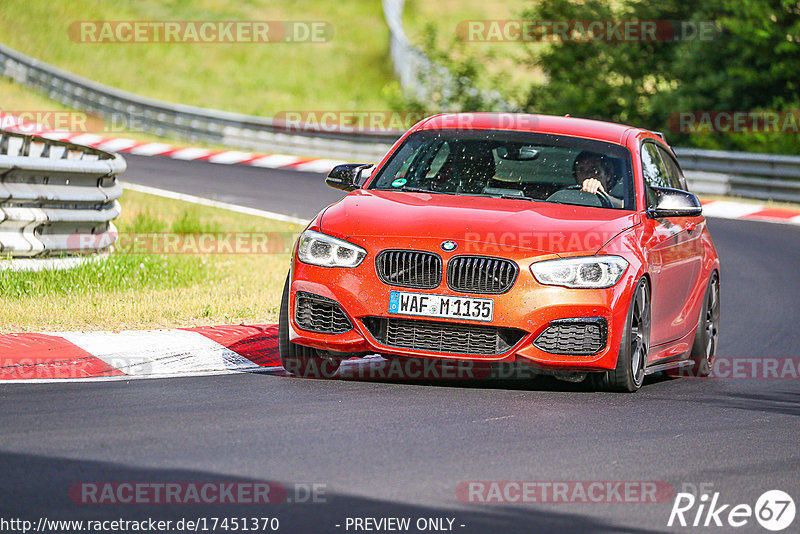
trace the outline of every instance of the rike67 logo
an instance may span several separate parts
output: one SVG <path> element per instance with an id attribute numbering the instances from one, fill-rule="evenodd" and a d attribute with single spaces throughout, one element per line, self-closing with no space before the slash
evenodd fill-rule
<path id="1" fill-rule="evenodd" d="M 789 527 L 794 522 L 796 510 L 794 501 L 788 493 L 780 490 L 770 490 L 762 494 L 756 501 L 754 506 L 744 503 L 734 505 L 722 502 L 719 492 L 704 493 L 698 497 L 691 493 L 677 493 L 667 525 L 667 526 L 696 527 L 728 527 L 737 528 L 752 524 L 753 518 L 762 527 L 771 531 L 781 531 Z"/>

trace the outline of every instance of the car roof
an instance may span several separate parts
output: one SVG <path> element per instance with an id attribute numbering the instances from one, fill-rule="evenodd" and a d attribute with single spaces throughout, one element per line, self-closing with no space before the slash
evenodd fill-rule
<path id="1" fill-rule="evenodd" d="M 657 137 L 652 132 L 622 124 L 573 117 L 517 113 L 448 113 L 436 115 L 423 120 L 414 127 L 412 131 L 439 129 L 488 129 L 522 131 L 571 136 L 599 140 L 617 144 L 624 144 L 625 133 L 633 130 L 637 134 L 643 134 L 647 137 Z"/>

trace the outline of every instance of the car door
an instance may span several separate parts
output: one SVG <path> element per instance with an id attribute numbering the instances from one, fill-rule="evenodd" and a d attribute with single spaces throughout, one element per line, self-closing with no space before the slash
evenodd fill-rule
<path id="1" fill-rule="evenodd" d="M 705 218 L 701 215 L 690 217 L 673 218 L 673 221 L 684 230 L 678 236 L 681 242 L 680 248 L 682 267 L 681 275 L 685 278 L 681 280 L 682 295 L 676 295 L 675 305 L 681 308 L 676 317 L 676 330 L 679 338 L 687 334 L 696 327 L 690 312 L 691 304 L 689 295 L 701 282 L 703 252 L 701 236 L 706 223 Z M 687 184 L 679 165 L 673 154 L 662 146 L 658 145 L 658 150 L 667 171 L 671 187 L 688 191 Z"/>
<path id="2" fill-rule="evenodd" d="M 700 240 L 702 217 L 671 217 L 667 218 L 647 218 L 645 247 L 650 251 L 652 283 L 651 293 L 652 313 L 651 342 L 654 346 L 678 339 L 688 333 L 691 327 L 687 304 L 690 291 L 695 285 L 700 272 Z M 669 187 L 686 190 L 685 181 L 676 162 L 672 160 L 668 152 L 653 141 L 644 141 L 641 146 L 642 171 L 645 182 L 647 209 L 654 207 L 656 196 L 651 187 Z"/>

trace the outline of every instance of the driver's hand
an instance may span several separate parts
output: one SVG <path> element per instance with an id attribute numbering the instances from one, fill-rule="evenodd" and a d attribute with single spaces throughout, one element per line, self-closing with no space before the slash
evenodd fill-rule
<path id="1" fill-rule="evenodd" d="M 599 191 L 605 192 L 604 188 L 599 180 L 592 178 L 584 180 L 581 190 L 594 194 L 595 194 Z"/>

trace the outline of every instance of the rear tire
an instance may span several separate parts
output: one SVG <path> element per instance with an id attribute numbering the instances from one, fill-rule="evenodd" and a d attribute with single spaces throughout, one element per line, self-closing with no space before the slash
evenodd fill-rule
<path id="1" fill-rule="evenodd" d="M 626 320 L 625 328 L 615 369 L 592 375 L 592 382 L 595 389 L 619 392 L 636 392 L 643 383 L 650 345 L 650 338 L 651 318 L 649 285 L 646 278 L 641 278 L 634 291 Z"/>
<path id="2" fill-rule="evenodd" d="M 714 363 L 718 344 L 720 309 L 719 275 L 715 270 L 709 279 L 698 323 L 690 358 L 694 363 L 692 370 L 692 376 L 705 377 L 710 376 Z"/>
<path id="3" fill-rule="evenodd" d="M 289 293 L 291 272 L 287 277 L 282 296 L 279 315 L 279 350 L 282 364 L 285 369 L 296 376 L 306 378 L 332 378 L 338 370 L 342 358 L 326 356 L 322 357 L 317 349 L 300 345 L 290 342 L 289 337 L 289 321 L 288 317 L 289 303 Z"/>

